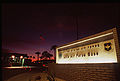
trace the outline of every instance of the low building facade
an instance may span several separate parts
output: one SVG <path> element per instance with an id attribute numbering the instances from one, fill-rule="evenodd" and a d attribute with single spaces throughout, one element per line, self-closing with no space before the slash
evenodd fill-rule
<path id="1" fill-rule="evenodd" d="M 16 66 L 19 65 L 23 65 L 24 64 L 24 60 L 28 58 L 27 54 L 23 54 L 15 53 L 6 53 L 2 54 L 2 66 L 14 66 L 12 65 Z"/>

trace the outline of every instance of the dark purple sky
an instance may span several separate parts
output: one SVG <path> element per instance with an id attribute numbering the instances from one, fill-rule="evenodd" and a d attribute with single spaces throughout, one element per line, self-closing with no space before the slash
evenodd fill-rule
<path id="1" fill-rule="evenodd" d="M 49 50 L 52 45 L 60 45 L 71 42 L 75 40 L 76 40 L 76 35 L 75 20 L 75 16 L 78 16 L 79 22 L 78 26 L 79 28 L 79 39 L 105 30 L 108 29 L 112 28 L 117 25 L 120 25 L 119 18 L 120 20 L 120 4 L 116 3 L 68 3 L 53 3 L 33 4 L 16 4 L 12 4 L 8 3 L 10 4 L 3 4 L 2 7 L 2 48 L 4 48 L 12 50 L 13 52 L 22 53 L 26 53 L 30 55 L 35 55 L 34 53 L 37 51 L 43 52 L 45 50 Z M 40 35 L 41 35 L 46 39 L 44 40 L 40 40 Z"/>

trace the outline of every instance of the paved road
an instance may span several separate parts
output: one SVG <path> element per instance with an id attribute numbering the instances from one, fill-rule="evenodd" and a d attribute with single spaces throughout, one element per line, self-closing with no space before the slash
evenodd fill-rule
<path id="1" fill-rule="evenodd" d="M 28 73 L 23 73 L 15 76 L 7 80 L 8 81 L 50 81 L 48 80 L 47 79 L 46 77 L 48 76 L 48 74 L 43 72 L 44 73 L 38 72 L 26 72 Z M 58 81 L 66 81 L 58 78 L 54 78 Z M 41 78 L 39 78 L 40 75 Z"/>

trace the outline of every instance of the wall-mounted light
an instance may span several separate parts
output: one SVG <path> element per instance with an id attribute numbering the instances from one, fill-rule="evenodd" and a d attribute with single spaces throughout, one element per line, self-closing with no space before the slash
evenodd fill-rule
<path id="1" fill-rule="evenodd" d="M 20 59 L 24 58 L 22 57 L 24 56 L 20 56 Z"/>
<path id="2" fill-rule="evenodd" d="M 11 56 L 14 60 L 15 56 L 14 55 Z"/>

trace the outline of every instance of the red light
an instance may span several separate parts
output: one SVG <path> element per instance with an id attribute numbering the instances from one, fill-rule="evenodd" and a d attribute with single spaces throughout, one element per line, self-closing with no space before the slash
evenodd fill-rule
<path id="1" fill-rule="evenodd" d="M 21 60 L 23 57 L 24 56 L 20 56 Z"/>
<path id="2" fill-rule="evenodd" d="M 46 40 L 41 36 L 43 35 L 40 35 L 40 39 L 42 40 Z"/>
<path id="3" fill-rule="evenodd" d="M 31 67 L 30 70 L 28 71 L 31 71 Z"/>
<path id="4" fill-rule="evenodd" d="M 26 66 L 25 69 L 26 71 Z"/>
<path id="5" fill-rule="evenodd" d="M 45 66 L 45 64 L 42 65 Z"/>

